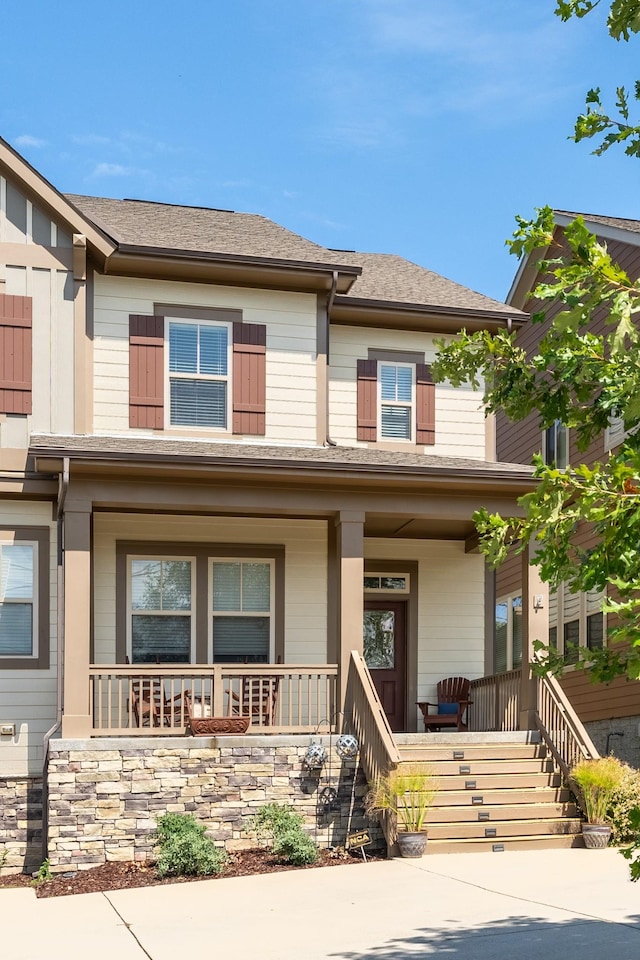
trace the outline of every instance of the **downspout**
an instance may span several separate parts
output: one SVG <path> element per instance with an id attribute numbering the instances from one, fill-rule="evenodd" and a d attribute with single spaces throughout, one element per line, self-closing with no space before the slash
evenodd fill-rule
<path id="1" fill-rule="evenodd" d="M 330 437 L 329 418 L 330 413 L 329 402 L 329 383 L 330 379 L 329 375 L 330 339 L 330 317 L 336 293 L 338 278 L 338 271 L 332 271 L 332 283 L 327 305 L 326 334 L 326 347 L 327 365 L 326 388 L 326 431 L 325 446 L 333 447 L 337 446 L 336 442 Z"/>
<path id="2" fill-rule="evenodd" d="M 48 859 L 48 779 L 47 774 L 50 740 L 61 727 L 63 707 L 64 635 L 64 508 L 69 484 L 70 461 L 66 456 L 63 460 L 63 469 L 59 476 L 58 495 L 56 507 L 57 533 L 57 588 L 56 592 L 57 620 L 56 628 L 57 646 L 56 716 L 55 722 L 45 734 L 43 740 L 42 803 L 42 860 Z"/>

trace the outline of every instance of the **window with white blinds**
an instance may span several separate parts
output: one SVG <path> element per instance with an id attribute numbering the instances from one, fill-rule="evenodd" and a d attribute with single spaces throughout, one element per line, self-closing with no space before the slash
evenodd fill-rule
<path id="1" fill-rule="evenodd" d="M 193 589 L 194 563 L 193 559 L 151 558 L 130 558 L 129 571 L 129 655 L 132 663 L 189 663 L 192 659 L 193 622 Z"/>
<path id="2" fill-rule="evenodd" d="M 0 542 L 0 657 L 33 657 L 37 655 L 37 641 L 34 626 L 37 622 L 35 589 L 36 579 L 37 543 L 19 542 Z"/>
<path id="3" fill-rule="evenodd" d="M 522 619 L 522 599 L 520 595 L 503 598 L 497 601 L 495 609 L 494 658 L 494 673 L 501 673 L 520 666 L 522 661 L 522 642 L 523 638 Z"/>
<path id="4" fill-rule="evenodd" d="M 230 391 L 230 357 L 231 341 L 229 324 L 206 321 L 179 320 L 170 318 L 168 322 L 168 363 L 170 422 L 173 425 L 227 429 Z"/>
<path id="5" fill-rule="evenodd" d="M 378 366 L 379 418 L 378 431 L 382 439 L 415 441 L 415 364 L 395 364 L 380 362 Z"/>
<path id="6" fill-rule="evenodd" d="M 272 600 L 273 562 L 253 560 L 234 561 L 221 559 L 211 561 L 212 635 L 212 656 L 214 662 L 266 663 L 272 660 L 273 644 L 273 623 Z"/>
<path id="7" fill-rule="evenodd" d="M 574 664 L 579 660 L 581 646 L 591 650 L 601 649 L 604 645 L 605 629 L 604 614 L 602 610 L 605 595 L 603 591 L 593 590 L 583 593 L 572 592 L 567 584 L 560 584 L 557 592 L 549 592 L 549 644 L 563 654 L 566 664 Z"/>

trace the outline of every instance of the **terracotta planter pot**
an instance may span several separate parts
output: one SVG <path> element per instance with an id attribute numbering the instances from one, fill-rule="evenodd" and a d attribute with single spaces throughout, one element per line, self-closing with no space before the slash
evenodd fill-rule
<path id="1" fill-rule="evenodd" d="M 240 735 L 246 733 L 249 725 L 250 720 L 250 716 L 239 716 L 235 717 L 212 717 L 196 718 L 192 717 L 189 724 L 191 732 L 194 736 Z"/>
<path id="2" fill-rule="evenodd" d="M 602 849 L 607 847 L 611 834 L 611 827 L 606 824 L 600 824 L 582 823 L 582 834 L 584 841 L 585 847 L 593 849 Z"/>
<path id="3" fill-rule="evenodd" d="M 397 839 L 399 849 L 402 857 L 411 858 L 418 858 L 423 856 L 425 852 L 427 841 L 427 833 L 423 831 L 421 832 L 398 832 Z"/>

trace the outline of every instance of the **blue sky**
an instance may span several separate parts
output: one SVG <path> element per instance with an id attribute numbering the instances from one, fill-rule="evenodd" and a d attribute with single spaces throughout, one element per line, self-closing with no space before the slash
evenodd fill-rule
<path id="1" fill-rule="evenodd" d="M 489 295 L 504 299 L 517 265 L 503 246 L 518 213 L 528 216 L 538 205 L 640 218 L 639 163 L 614 150 L 602 158 L 592 157 L 590 145 L 567 141 L 590 85 L 609 91 L 640 76 L 634 65 L 640 40 L 622 45 L 608 38 L 600 12 L 566 25 L 553 15 L 556 0 L 183 0 L 181 4 L 157 0 L 112 0 L 104 5 L 68 0 L 27 0 L 3 3 L 0 66 L 0 133 L 62 191 L 117 197 L 133 197 L 261 213 L 328 247 L 397 253 Z"/>

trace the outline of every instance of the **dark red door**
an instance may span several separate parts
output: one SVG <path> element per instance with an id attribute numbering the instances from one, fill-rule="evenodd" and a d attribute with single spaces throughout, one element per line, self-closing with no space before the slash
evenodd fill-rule
<path id="1" fill-rule="evenodd" d="M 398 732 L 405 731 L 405 695 L 406 651 L 406 602 L 398 601 L 374 600 L 365 598 L 364 624 L 363 635 L 364 657 L 392 730 Z"/>

